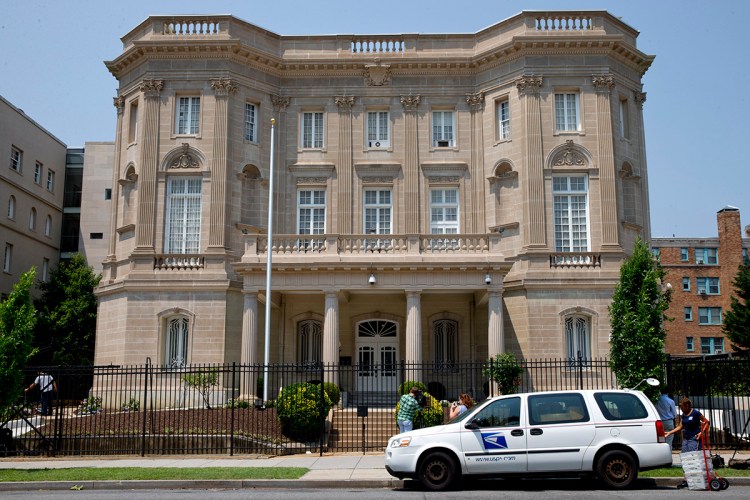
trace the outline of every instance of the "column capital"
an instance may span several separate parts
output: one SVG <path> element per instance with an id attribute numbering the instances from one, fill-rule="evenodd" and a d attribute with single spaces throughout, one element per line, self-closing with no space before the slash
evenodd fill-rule
<path id="1" fill-rule="evenodd" d="M 144 79 L 140 84 L 140 91 L 144 93 L 147 98 L 158 98 L 160 95 L 160 93 L 164 86 L 164 80 Z"/>
<path id="2" fill-rule="evenodd" d="M 467 103 L 470 107 L 472 111 L 480 111 L 483 107 L 485 99 L 483 92 L 480 92 L 472 94 L 466 94 L 465 97 Z"/>
<path id="3" fill-rule="evenodd" d="M 611 74 L 606 74 L 602 75 L 592 75 L 592 83 L 595 88 L 597 92 L 608 93 L 614 88 L 615 84 L 614 76 Z"/>
<path id="4" fill-rule="evenodd" d="M 122 96 L 116 96 L 114 97 L 113 98 L 113 104 L 116 109 L 118 115 L 122 114 L 124 110 L 125 100 Z"/>
<path id="5" fill-rule="evenodd" d="M 423 291 L 422 289 L 408 289 L 408 288 L 404 290 L 404 291 L 407 297 L 420 297 Z"/>
<path id="6" fill-rule="evenodd" d="M 538 95 L 541 87 L 543 83 L 543 77 L 539 76 L 525 75 L 515 80 L 515 84 L 520 95 Z"/>
<path id="7" fill-rule="evenodd" d="M 237 90 L 237 86 L 233 80 L 228 78 L 217 78 L 210 80 L 211 84 L 211 88 L 214 90 L 216 97 L 226 97 L 233 93 Z"/>
<path id="8" fill-rule="evenodd" d="M 642 109 L 643 105 L 646 101 L 647 93 L 645 92 L 639 91 L 635 91 L 634 94 L 634 98 L 637 105 Z"/>
<path id="9" fill-rule="evenodd" d="M 351 112 L 352 107 L 355 101 L 355 96 L 335 96 L 334 100 L 340 112 L 348 113 Z"/>
<path id="10" fill-rule="evenodd" d="M 275 94 L 271 94 L 271 102 L 273 107 L 275 111 L 280 112 L 284 112 L 288 106 L 290 102 L 290 97 L 283 97 Z"/>
<path id="11" fill-rule="evenodd" d="M 404 108 L 407 112 L 411 111 L 412 113 L 414 110 L 415 112 L 421 101 L 421 95 L 401 95 L 400 101 Z"/>

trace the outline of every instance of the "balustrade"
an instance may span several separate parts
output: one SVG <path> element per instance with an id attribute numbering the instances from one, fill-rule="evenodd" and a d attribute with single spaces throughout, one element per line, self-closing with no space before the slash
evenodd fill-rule
<path id="1" fill-rule="evenodd" d="M 192 254 L 164 254 L 160 255 L 156 255 L 154 261 L 154 270 L 196 270 L 204 268 L 205 260 L 204 256 Z"/>
<path id="2" fill-rule="evenodd" d="M 554 253 L 550 255 L 550 268 L 588 268 L 601 267 L 601 255 L 587 252 L 564 252 L 562 253 Z"/>

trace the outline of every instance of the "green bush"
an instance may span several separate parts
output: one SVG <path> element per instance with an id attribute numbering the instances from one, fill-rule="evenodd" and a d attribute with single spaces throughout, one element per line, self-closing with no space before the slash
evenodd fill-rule
<path id="1" fill-rule="evenodd" d="M 485 376 L 499 385 L 500 394 L 514 394 L 521 381 L 521 376 L 523 369 L 521 365 L 512 353 L 503 353 L 490 358 L 482 371 Z"/>
<path id="2" fill-rule="evenodd" d="M 427 392 L 423 391 L 423 395 L 425 396 L 427 403 L 424 407 L 418 410 L 417 415 L 415 415 L 415 428 L 417 428 L 416 424 L 419 419 L 419 415 L 421 414 L 422 420 L 421 428 L 430 427 L 444 424 L 444 412 L 440 401 L 433 397 Z M 394 411 L 394 421 L 396 418 L 400 408 L 400 400 L 396 405 Z M 405 382 L 413 384 L 408 387 L 409 389 L 416 384 L 413 382 Z"/>
<path id="3" fill-rule="evenodd" d="M 330 399 L 333 406 L 335 406 L 339 403 L 341 396 L 341 392 L 339 388 L 336 384 L 329 382 L 324 382 L 324 389 L 326 393 Z"/>
<path id="4" fill-rule="evenodd" d="M 399 393 L 398 391 L 399 396 L 409 393 L 412 387 L 417 386 L 422 393 L 427 393 L 428 389 L 424 383 L 416 381 L 406 381 L 399 385 Z"/>
<path id="5" fill-rule="evenodd" d="M 126 411 L 135 412 L 140 410 L 140 401 L 134 398 L 130 398 L 128 402 L 123 404 L 122 409 L 124 411 Z"/>
<path id="6" fill-rule="evenodd" d="M 241 399 L 236 399 L 232 398 L 225 403 L 224 407 L 228 409 L 233 409 L 231 408 L 240 409 L 247 409 L 251 407 L 250 401 Z"/>
<path id="7" fill-rule="evenodd" d="M 307 442 L 317 440 L 320 436 L 322 424 L 321 417 L 325 418 L 332 405 L 331 400 L 328 395 L 323 392 L 323 401 L 321 401 L 321 385 L 304 382 L 290 385 L 283 389 L 276 402 L 277 413 L 284 435 L 294 440 Z"/>

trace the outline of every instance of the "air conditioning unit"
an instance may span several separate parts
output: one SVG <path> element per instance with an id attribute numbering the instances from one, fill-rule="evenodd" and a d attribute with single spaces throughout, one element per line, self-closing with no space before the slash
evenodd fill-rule
<path id="1" fill-rule="evenodd" d="M 698 292 L 701 295 L 706 295 L 706 290 L 704 289 L 699 289 Z"/>
<path id="2" fill-rule="evenodd" d="M 697 258 L 696 260 L 696 264 L 700 264 L 700 265 L 704 264 L 704 262 L 702 258 Z"/>
<path id="3" fill-rule="evenodd" d="M 450 145 L 450 141 L 446 140 L 438 140 L 437 143 L 437 147 L 449 147 Z"/>
<path id="4" fill-rule="evenodd" d="M 715 349 L 714 354 L 723 354 L 723 351 L 721 350 L 716 350 Z"/>
<path id="5" fill-rule="evenodd" d="M 369 148 L 379 148 L 381 147 L 381 143 L 378 141 L 369 141 Z"/>

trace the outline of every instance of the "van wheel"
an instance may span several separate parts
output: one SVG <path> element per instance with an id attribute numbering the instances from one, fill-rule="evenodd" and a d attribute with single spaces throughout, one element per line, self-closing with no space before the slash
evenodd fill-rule
<path id="1" fill-rule="evenodd" d="M 631 455 L 623 451 L 613 450 L 603 454 L 597 463 L 596 470 L 598 476 L 609 488 L 625 488 L 631 485 L 637 478 L 638 471 L 634 460 Z"/>
<path id="2" fill-rule="evenodd" d="M 447 489 L 451 486 L 456 478 L 456 466 L 453 459 L 445 453 L 439 452 L 434 452 L 427 455 L 422 461 L 419 467 L 418 478 L 427 489 L 435 491 Z"/>

